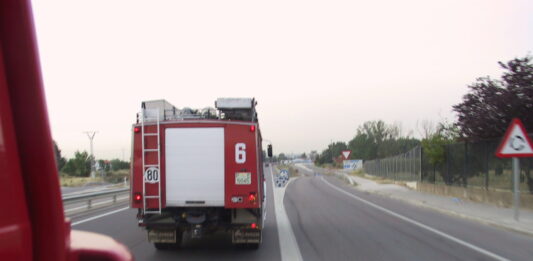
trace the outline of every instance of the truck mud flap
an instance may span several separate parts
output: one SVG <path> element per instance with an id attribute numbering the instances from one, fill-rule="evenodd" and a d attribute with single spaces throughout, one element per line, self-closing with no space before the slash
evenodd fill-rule
<path id="1" fill-rule="evenodd" d="M 232 242 L 233 244 L 252 243 L 261 243 L 261 230 L 255 229 L 234 229 L 232 233 Z"/>
<path id="2" fill-rule="evenodd" d="M 176 243 L 176 230 L 149 230 L 148 233 L 148 241 L 154 243 Z"/>

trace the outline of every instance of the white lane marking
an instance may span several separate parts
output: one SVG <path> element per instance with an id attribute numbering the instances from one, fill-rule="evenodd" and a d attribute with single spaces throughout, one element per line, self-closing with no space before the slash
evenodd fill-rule
<path id="1" fill-rule="evenodd" d="M 271 173 L 274 200 L 275 214 L 277 223 L 278 231 L 278 235 L 281 255 L 281 259 L 285 261 L 292 260 L 298 261 L 303 260 L 300 252 L 299 247 L 292 229 L 291 224 L 284 207 L 283 202 L 285 190 L 289 183 L 286 184 L 286 186 L 279 188 L 273 185 L 275 184 L 273 178 L 272 168 L 270 168 L 270 175 Z"/>
<path id="2" fill-rule="evenodd" d="M 82 220 L 75 222 L 71 223 L 71 226 L 75 226 L 86 222 L 94 220 L 100 218 L 117 213 L 125 210 L 130 209 L 130 207 L 126 207 L 124 208 L 123 208 L 106 213 Z"/>
<path id="3" fill-rule="evenodd" d="M 63 194 L 62 192 L 62 196 L 67 196 L 80 194 L 86 194 L 95 192 L 108 190 L 120 188 L 128 188 L 128 186 L 118 186 L 115 184 L 111 184 L 113 185 L 108 185 L 98 186 L 91 188 L 81 190 L 72 192 L 65 193 Z"/>
<path id="4" fill-rule="evenodd" d="M 262 207 L 262 211 L 263 217 L 262 226 L 261 228 L 263 229 L 266 222 L 267 212 L 267 197 L 267 185 L 266 178 L 263 182 L 263 190 L 264 196 L 263 194 L 264 199 Z M 270 166 L 270 171 L 272 167 L 271 163 L 269 166 Z M 263 166 L 263 171 L 265 170 L 265 166 Z M 265 173 L 262 174 L 265 175 Z"/>
<path id="5" fill-rule="evenodd" d="M 349 175 L 343 172 L 336 172 L 336 174 L 340 175 L 346 179 L 351 184 L 349 185 L 354 185 L 353 181 Z"/>
<path id="6" fill-rule="evenodd" d="M 88 209 L 88 206 L 86 205 L 84 206 L 83 206 L 67 209 L 64 211 L 67 212 L 82 209 Z M 108 200 L 101 202 L 93 203 L 92 206 L 96 206 L 105 204 L 113 202 L 113 200 Z M 125 197 L 117 198 L 116 201 L 118 202 L 125 199 L 129 199 L 129 196 L 127 196 Z"/>
<path id="7" fill-rule="evenodd" d="M 335 186 L 326 180 L 322 177 L 320 178 L 328 185 L 334 189 L 342 193 L 366 204 L 390 215 L 417 226 L 445 238 L 462 245 L 473 250 L 490 257 L 496 260 L 507 261 L 511 261 L 508 259 L 503 257 L 482 248 L 476 246 L 467 242 L 436 229 L 404 216 L 380 206 L 347 192 Z"/>

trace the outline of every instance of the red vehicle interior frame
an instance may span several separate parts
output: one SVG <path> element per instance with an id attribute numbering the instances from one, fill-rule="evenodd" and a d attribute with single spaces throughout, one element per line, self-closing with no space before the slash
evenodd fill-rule
<path id="1" fill-rule="evenodd" d="M 67 230 L 65 224 L 61 196 L 59 188 L 50 132 L 39 63 L 30 4 L 29 1 L 8 0 L 3 2 L 0 11 L 0 33 L 4 59 L 5 72 L 11 103 L 11 110 L 14 116 L 13 121 L 15 130 L 21 169 L 23 173 L 24 184 L 33 237 L 33 255 L 43 260 L 67 260 L 65 251 Z"/>
<path id="2" fill-rule="evenodd" d="M 0 166 L 4 176 L 0 176 L 0 181 L 9 180 L 12 192 L 6 200 L 14 204 L 14 208 L 6 208 L 7 215 L 0 215 L 0 226 L 7 223 L 12 225 L 0 227 L 0 260 L 35 260 L 54 261 L 77 260 L 116 260 L 125 261 L 132 260 L 132 256 L 125 247 L 106 236 L 101 235 L 87 236 L 77 233 L 71 235 L 70 224 L 65 220 L 56 164 L 49 125 L 33 23 L 30 0 L 1 0 L 0 5 L 0 156 Z M 89 239 L 100 241 L 107 239 L 106 247 L 89 243 Z M 5 250 L 4 246 L 13 248 Z"/>

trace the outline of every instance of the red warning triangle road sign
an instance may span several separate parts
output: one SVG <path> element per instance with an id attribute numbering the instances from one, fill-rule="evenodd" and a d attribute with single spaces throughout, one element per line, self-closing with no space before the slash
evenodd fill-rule
<path id="1" fill-rule="evenodd" d="M 515 118 L 507 130 L 503 140 L 502 141 L 496 152 L 496 156 L 501 158 L 522 157 L 533 157 L 533 144 L 531 140 L 527 135 L 527 133 L 521 121 L 517 118 Z"/>
<path id="2" fill-rule="evenodd" d="M 351 153 L 351 151 L 349 150 L 344 150 L 342 151 L 342 155 L 344 159 L 344 160 L 348 160 Z"/>

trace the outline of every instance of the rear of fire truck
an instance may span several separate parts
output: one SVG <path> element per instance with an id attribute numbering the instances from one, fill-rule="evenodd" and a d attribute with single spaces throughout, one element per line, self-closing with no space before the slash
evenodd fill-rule
<path id="1" fill-rule="evenodd" d="M 179 109 L 164 100 L 148 101 L 142 103 L 141 110 L 132 129 L 132 137 L 131 207 L 138 209 L 138 224 L 148 232 L 148 239 L 158 249 L 174 248 L 180 246 L 182 240 L 189 238 L 200 238 L 218 231 L 231 232 L 233 244 L 254 248 L 258 248 L 261 242 L 264 217 L 264 180 L 262 158 L 262 140 L 257 118 L 255 98 L 219 98 L 215 103 L 216 110 L 212 108 L 197 110 L 185 108 Z"/>

